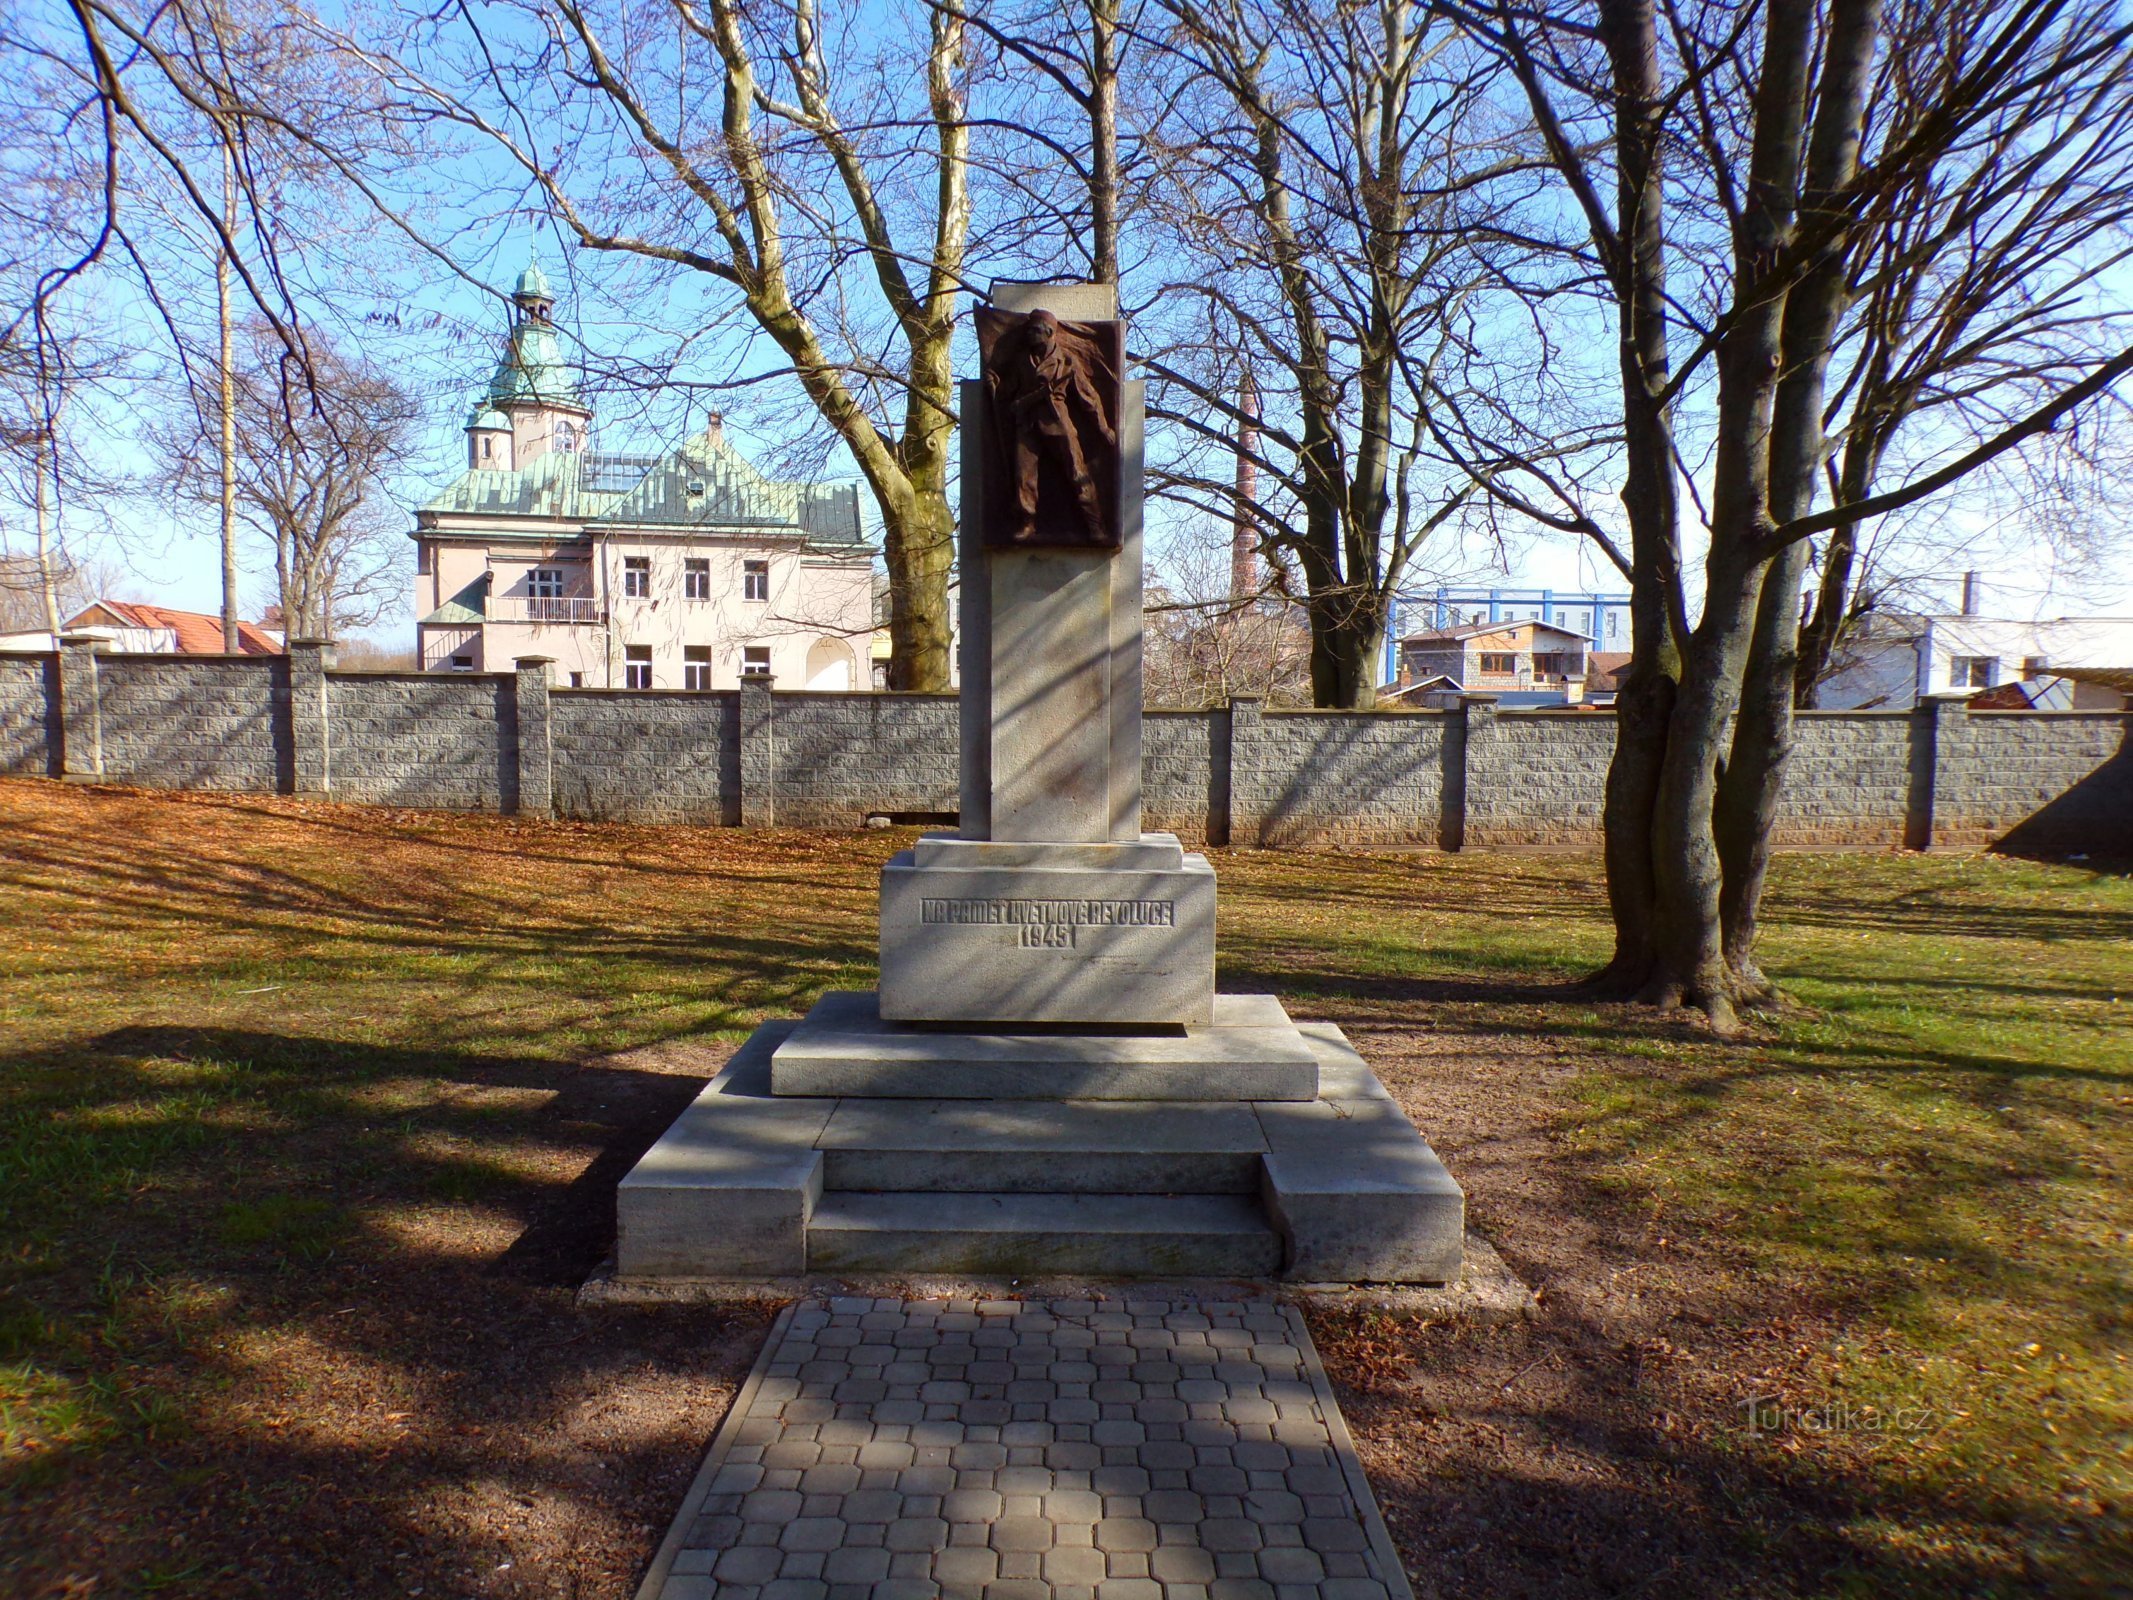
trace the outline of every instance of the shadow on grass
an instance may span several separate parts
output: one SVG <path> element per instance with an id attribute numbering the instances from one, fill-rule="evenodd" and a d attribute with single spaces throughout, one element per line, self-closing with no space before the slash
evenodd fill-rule
<path id="1" fill-rule="evenodd" d="M 377 1046 L 243 1028 L 130 1027 L 8 1061 L 0 1119 L 0 1392 L 11 1437 L 0 1471 L 0 1589 L 27 1595 L 64 1591 L 72 1573 L 123 1589 L 186 1579 L 219 1594 L 463 1592 L 471 1556 L 523 1531 L 530 1505 L 566 1530 L 546 1543 L 603 1552 L 610 1571 L 639 1565 L 715 1419 L 701 1409 L 743 1370 L 763 1326 L 760 1309 L 709 1307 L 579 1313 L 569 1292 L 611 1249 L 615 1183 L 703 1085 L 718 1052 L 652 1066 Z"/>

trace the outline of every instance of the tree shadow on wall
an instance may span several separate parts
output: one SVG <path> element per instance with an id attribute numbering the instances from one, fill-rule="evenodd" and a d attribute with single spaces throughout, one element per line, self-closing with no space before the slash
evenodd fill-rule
<path id="1" fill-rule="evenodd" d="M 2077 860 L 2091 868 L 2117 873 L 2133 872 L 2133 718 L 2129 718 L 2119 749 L 2100 766 L 2011 829 L 1992 846 L 1995 853 L 2038 861 Z"/>

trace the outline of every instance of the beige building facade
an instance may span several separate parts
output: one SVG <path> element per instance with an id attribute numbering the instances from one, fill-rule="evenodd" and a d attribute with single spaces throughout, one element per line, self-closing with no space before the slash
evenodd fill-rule
<path id="1" fill-rule="evenodd" d="M 1399 642 L 1399 678 L 1380 692 L 1380 698 L 1407 699 L 1431 694 L 1492 693 L 1510 704 L 1575 704 L 1583 700 L 1591 640 L 1572 629 L 1528 619 L 1459 625 L 1408 635 Z"/>
<path id="2" fill-rule="evenodd" d="M 521 276 L 514 298 L 519 314 L 486 395 L 467 420 L 467 471 L 417 512 L 416 612 L 421 666 L 431 671 L 498 671 L 529 654 L 554 658 L 557 683 L 582 688 L 732 689 L 743 676 L 772 675 L 782 687 L 845 692 L 869 687 L 874 600 L 873 552 L 863 539 L 856 486 L 783 483 L 763 476 L 725 442 L 718 422 L 659 454 L 615 454 L 592 446 L 592 418 L 562 358 L 547 281 L 536 265 Z"/>

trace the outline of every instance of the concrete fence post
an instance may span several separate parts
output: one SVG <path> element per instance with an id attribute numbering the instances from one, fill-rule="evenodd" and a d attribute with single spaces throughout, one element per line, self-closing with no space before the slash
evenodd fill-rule
<path id="1" fill-rule="evenodd" d="M 98 653 L 104 641 L 93 635 L 62 634 L 59 639 L 60 730 L 62 743 L 61 774 L 64 782 L 98 782 L 104 773 Z"/>
<path id="2" fill-rule="evenodd" d="M 1233 697 L 1229 702 L 1226 724 L 1227 743 L 1226 776 L 1222 798 L 1226 841 L 1232 845 L 1260 846 L 1263 842 L 1266 755 L 1263 722 L 1263 701 L 1258 697 Z"/>
<path id="3" fill-rule="evenodd" d="M 1952 820 L 1955 785 L 1950 781 L 1954 765 L 1962 759 L 1971 690 L 1929 694 L 1919 700 L 1912 711 L 1904 848 L 1928 851 L 1945 838 Z"/>
<path id="4" fill-rule="evenodd" d="M 1486 841 L 1477 821 L 1486 813 L 1491 784 L 1509 775 L 1501 773 L 1499 698 L 1490 694 L 1461 694 L 1455 718 L 1456 754 L 1444 771 L 1440 840 L 1441 848 L 1455 852 Z"/>
<path id="5" fill-rule="evenodd" d="M 287 709 L 291 756 L 290 792 L 296 797 L 323 798 L 331 793 L 331 734 L 328 723 L 327 673 L 335 663 L 330 643 L 320 639 L 292 637 L 287 640 L 288 702 Z"/>
<path id="6" fill-rule="evenodd" d="M 551 819 L 554 814 L 553 781 L 554 772 L 552 707 L 553 657 L 530 655 L 514 658 L 517 735 L 517 815 Z"/>
<path id="7" fill-rule="evenodd" d="M 776 762 L 774 732 L 773 677 L 767 674 L 744 674 L 740 680 L 738 698 L 739 734 L 739 824 L 744 827 L 770 827 L 775 825 Z"/>

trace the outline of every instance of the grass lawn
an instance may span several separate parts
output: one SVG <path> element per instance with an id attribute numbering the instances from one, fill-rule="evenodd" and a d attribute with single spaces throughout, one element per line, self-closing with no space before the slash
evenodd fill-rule
<path id="1" fill-rule="evenodd" d="M 627 1596 L 768 1322 L 765 1305 L 579 1309 L 571 1292 L 608 1248 L 613 1183 L 754 1023 L 872 979 L 874 873 L 901 837 L 550 824 L 0 781 L 0 1592 L 15 1594 Z M 2133 1588 L 2133 1138 L 2133 881 L 1988 857 L 1790 856 L 1777 864 L 1765 965 L 1800 1005 L 1741 1044 L 1555 991 L 1605 953 L 1597 861 L 1583 856 L 1220 853 L 1223 981 L 1344 1024 L 1468 1187 L 1472 1220 L 1542 1297 L 1535 1319 L 1506 1326 L 1445 1325 L 1365 1299 L 1313 1307 L 1314 1326 L 1421 1594 L 1480 1595 L 2123 1595 Z"/>

